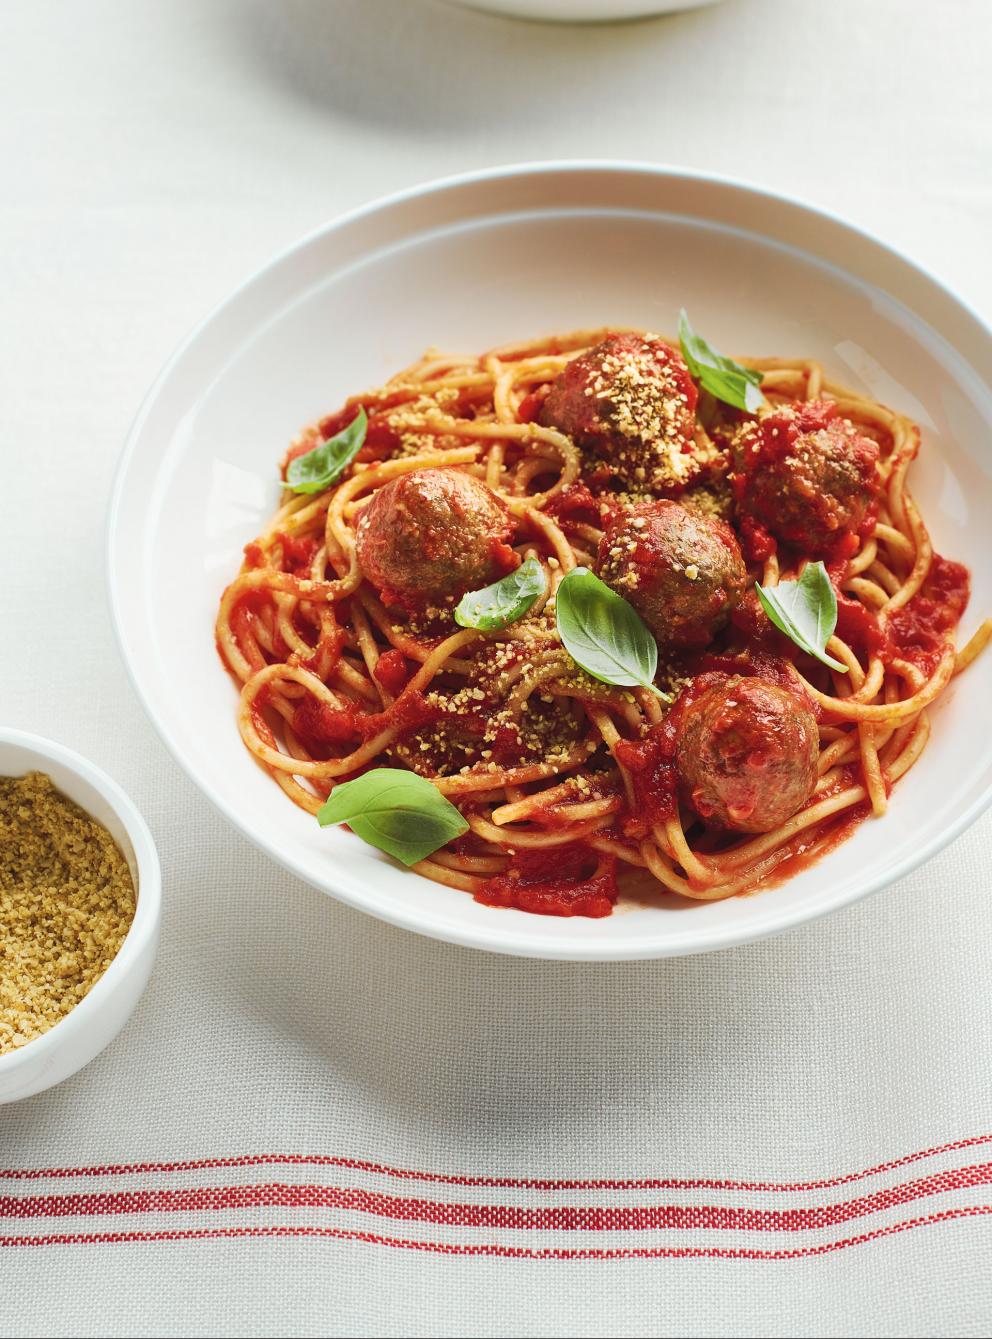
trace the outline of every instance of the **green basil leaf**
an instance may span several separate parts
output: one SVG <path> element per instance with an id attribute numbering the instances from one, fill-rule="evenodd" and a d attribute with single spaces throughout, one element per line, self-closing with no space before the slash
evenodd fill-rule
<path id="1" fill-rule="evenodd" d="M 377 768 L 335 787 L 316 816 L 321 826 L 346 822 L 362 840 L 394 857 L 407 866 L 413 865 L 468 830 L 469 825 L 455 806 L 427 779 L 405 769 Z"/>
<path id="2" fill-rule="evenodd" d="M 309 494 L 321 492 L 334 483 L 353 460 L 364 443 L 368 421 L 364 407 L 360 407 L 356 416 L 349 425 L 337 434 L 306 453 L 292 460 L 286 470 L 286 486 L 296 493 Z"/>
<path id="3" fill-rule="evenodd" d="M 837 601 L 835 592 L 822 561 L 807 564 L 797 581 L 785 581 L 766 589 L 756 583 L 756 589 L 761 605 L 772 623 L 801 649 L 835 670 L 847 673 L 847 667 L 826 653 L 825 648 L 837 625 Z"/>
<path id="4" fill-rule="evenodd" d="M 479 629 L 485 631 L 500 630 L 517 621 L 525 614 L 538 597 L 545 593 L 547 582 L 543 567 L 535 557 L 529 557 L 515 570 L 499 581 L 479 590 L 467 593 L 453 611 L 455 620 L 462 627 Z"/>
<path id="5" fill-rule="evenodd" d="M 686 311 L 682 308 L 679 319 L 679 337 L 682 354 L 692 376 L 714 397 L 737 408 L 753 413 L 764 403 L 764 398 L 758 388 L 764 376 L 759 371 L 747 368 L 713 349 L 703 337 L 694 332 L 689 322 Z"/>
<path id="6" fill-rule="evenodd" d="M 655 639 L 635 609 L 588 569 L 579 566 L 567 574 L 558 587 L 555 599 L 557 627 L 564 647 L 579 666 L 594 678 L 612 685 L 624 687 L 641 686 L 663 696 L 652 682 L 657 668 L 658 648 Z"/>

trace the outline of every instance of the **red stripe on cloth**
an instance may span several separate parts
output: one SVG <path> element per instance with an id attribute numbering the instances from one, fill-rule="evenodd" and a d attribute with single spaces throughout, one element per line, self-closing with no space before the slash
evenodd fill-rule
<path id="1" fill-rule="evenodd" d="M 992 1184 L 992 1162 L 937 1173 L 835 1204 L 782 1210 L 712 1205 L 523 1206 L 453 1202 L 398 1196 L 349 1187 L 278 1183 L 217 1187 L 200 1187 L 0 1198 L 0 1218 L 47 1218 L 240 1210 L 257 1208 L 332 1209 L 363 1212 L 384 1218 L 446 1226 L 511 1230 L 625 1232 L 649 1230 L 806 1231 L 826 1228 L 938 1194 Z"/>
<path id="2" fill-rule="evenodd" d="M 495 1244 L 461 1244 L 388 1237 L 373 1233 L 338 1228 L 281 1226 L 201 1229 L 146 1232 L 141 1231 L 51 1234 L 34 1237 L 0 1236 L 0 1248 L 47 1246 L 179 1242 L 249 1238 L 325 1238 L 455 1256 L 492 1256 L 521 1259 L 569 1261 L 675 1258 L 715 1258 L 760 1261 L 786 1261 L 818 1256 L 886 1238 L 909 1230 L 967 1218 L 992 1214 L 992 1205 L 962 1207 L 904 1221 L 827 1243 L 793 1248 L 772 1249 L 719 1247 L 526 1248 Z"/>
<path id="3" fill-rule="evenodd" d="M 451 1174 L 410 1169 L 363 1159 L 337 1155 L 264 1153 L 177 1161 L 156 1161 L 47 1168 L 0 1169 L 0 1180 L 70 1179 L 97 1176 L 179 1172 L 226 1168 L 234 1169 L 261 1166 L 298 1166 L 337 1167 L 400 1179 L 460 1186 L 549 1190 L 713 1189 L 781 1193 L 825 1189 L 855 1182 L 946 1153 L 992 1143 L 992 1134 L 968 1137 L 915 1152 L 850 1173 L 802 1181 L 756 1181 L 716 1177 L 694 1178 L 651 1177 L 637 1178 L 527 1178 L 473 1174 Z"/>

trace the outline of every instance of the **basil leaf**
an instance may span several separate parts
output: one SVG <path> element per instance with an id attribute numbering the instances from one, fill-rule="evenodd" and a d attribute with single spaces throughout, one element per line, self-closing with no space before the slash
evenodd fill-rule
<path id="1" fill-rule="evenodd" d="M 772 623 L 801 649 L 833 669 L 847 673 L 847 667 L 826 653 L 825 648 L 837 625 L 837 601 L 835 592 L 822 561 L 807 564 L 797 581 L 784 581 L 765 590 L 759 583 L 755 588 L 762 607 Z"/>
<path id="2" fill-rule="evenodd" d="M 529 557 L 514 571 L 499 581 L 479 590 L 467 593 L 454 609 L 454 617 L 459 626 L 487 631 L 503 629 L 521 618 L 539 596 L 544 594 L 547 584 L 544 569 L 535 557 Z"/>
<path id="3" fill-rule="evenodd" d="M 635 609 L 587 568 L 579 567 L 568 573 L 558 587 L 555 599 L 557 627 L 564 647 L 579 666 L 594 678 L 612 685 L 624 687 L 642 686 L 662 696 L 653 683 L 657 666 L 658 648 L 654 637 Z"/>
<path id="4" fill-rule="evenodd" d="M 309 494 L 321 492 L 332 484 L 352 462 L 364 443 L 368 421 L 364 407 L 360 407 L 357 415 L 347 427 L 337 434 L 306 453 L 292 460 L 286 470 L 286 486 L 296 493 Z"/>
<path id="5" fill-rule="evenodd" d="M 718 399 L 735 407 L 753 413 L 764 404 L 764 398 L 758 388 L 764 376 L 759 371 L 747 368 L 714 350 L 703 337 L 694 332 L 689 322 L 686 311 L 682 308 L 679 319 L 679 335 L 681 351 L 691 374 L 703 388 Z"/>
<path id="6" fill-rule="evenodd" d="M 394 857 L 407 866 L 413 865 L 468 830 L 469 825 L 455 806 L 427 779 L 405 769 L 377 768 L 335 787 L 316 816 L 321 826 L 346 822 L 362 840 Z"/>

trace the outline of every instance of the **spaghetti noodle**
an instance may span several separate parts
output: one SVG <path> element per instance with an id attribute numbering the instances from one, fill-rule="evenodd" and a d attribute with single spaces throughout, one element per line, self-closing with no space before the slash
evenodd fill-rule
<path id="1" fill-rule="evenodd" d="M 831 382 L 810 360 L 743 360 L 762 375 L 763 406 L 754 414 L 700 396 L 674 346 L 638 332 L 579 331 L 461 358 L 432 352 L 378 389 L 352 398 L 339 413 L 306 430 L 291 447 L 282 469 L 366 412 L 369 428 L 358 456 L 332 485 L 311 495 L 287 493 L 221 600 L 216 633 L 221 658 L 242 689 L 237 722 L 245 744 L 295 804 L 315 814 L 334 785 L 377 765 L 408 767 L 428 778 L 466 817 L 468 833 L 414 866 L 418 872 L 488 903 L 553 914 L 607 915 L 617 898 L 616 869 L 640 868 L 671 893 L 700 901 L 724 898 L 780 879 L 836 844 L 864 817 L 884 815 L 892 785 L 917 761 L 929 736 L 928 708 L 992 636 L 988 621 L 958 653 L 953 638 L 969 594 L 966 570 L 935 555 L 905 478 L 920 445 L 918 428 L 902 415 Z M 741 568 L 712 577 L 701 563 L 676 562 L 674 596 L 640 607 L 653 631 L 664 621 L 656 689 L 612 687 L 580 670 L 555 629 L 555 592 L 566 573 L 583 566 L 609 576 L 619 534 L 633 555 L 641 526 L 672 519 L 659 499 L 675 499 L 678 524 L 725 535 Z M 730 685 L 756 680 L 787 699 L 813 730 L 810 778 L 794 811 L 770 820 L 699 797 L 726 782 L 727 756 L 708 756 Z M 826 649 L 844 673 L 803 654 L 764 618 L 753 591 L 794 579 L 814 556 L 824 557 L 840 614 Z M 516 623 L 491 632 L 457 626 L 451 613 L 458 596 L 534 556 L 546 571 L 546 591 Z M 743 727 L 747 758 L 765 780 L 788 773 L 795 744 L 786 737 L 757 746 Z M 616 451 L 585 412 L 602 400 L 630 451 Z M 784 422 L 789 446 L 749 476 L 744 453 L 774 442 Z M 699 637 L 692 600 L 703 590 L 725 603 Z M 416 529 L 417 508 L 460 518 L 450 532 Z M 679 761 L 693 712 L 692 767 Z M 451 579 L 443 596 L 431 591 L 437 573 Z M 823 519 L 834 530 L 805 549 Z M 810 489 L 803 449 L 820 472 Z M 689 794 L 687 776 L 703 769 L 702 782 Z M 744 711 L 746 691 L 730 703 Z"/>

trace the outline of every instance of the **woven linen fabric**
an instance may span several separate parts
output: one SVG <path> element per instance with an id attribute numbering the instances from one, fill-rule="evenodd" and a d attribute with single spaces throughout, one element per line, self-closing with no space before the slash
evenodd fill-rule
<path id="1" fill-rule="evenodd" d="M 946 0 L 938 16 L 902 0 L 738 0 L 664 20 L 589 30 L 520 24 L 421 0 L 8 1 L 0 15 L 0 293 L 0 552 L 3 558 L 0 720 L 59 739 L 109 769 L 145 812 L 161 851 L 166 889 L 161 950 L 149 990 L 124 1032 L 93 1064 L 59 1088 L 0 1110 L 0 1333 L 7 1335 L 984 1335 L 992 1322 L 992 911 L 988 817 L 918 872 L 865 903 L 778 939 L 706 957 L 638 964 L 579 965 L 507 959 L 435 943 L 376 922 L 291 879 L 227 827 L 168 757 L 131 693 L 110 632 L 103 581 L 104 516 L 114 461 L 143 391 L 184 331 L 270 253 L 344 208 L 419 179 L 529 156 L 626 156 L 744 175 L 839 210 L 917 256 L 990 312 L 990 103 L 985 65 L 992 15 L 984 0 Z"/>

